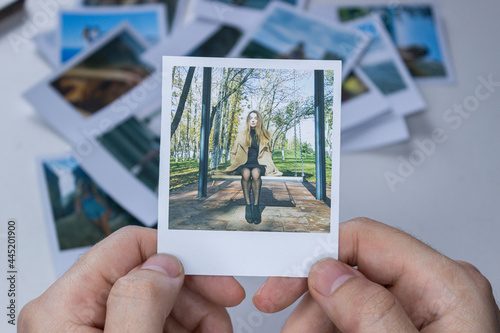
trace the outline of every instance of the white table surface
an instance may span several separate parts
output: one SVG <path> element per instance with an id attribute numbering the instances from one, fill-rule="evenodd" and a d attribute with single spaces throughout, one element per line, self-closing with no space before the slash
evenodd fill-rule
<path id="1" fill-rule="evenodd" d="M 437 1 L 441 8 L 447 31 L 457 79 L 455 84 L 420 86 L 429 106 L 427 110 L 408 119 L 412 137 L 409 142 L 367 152 L 342 155 L 341 163 L 341 221 L 360 216 L 371 217 L 407 231 L 453 259 L 465 260 L 475 265 L 490 280 L 498 300 L 500 292 L 500 136 L 500 87 L 496 87 L 494 92 L 454 131 L 443 119 L 443 114 L 456 103 L 461 103 L 475 92 L 479 75 L 486 78 L 491 74 L 494 81 L 500 81 L 500 43 L 498 43 L 500 3 L 494 0 L 457 0 L 453 1 Z M 22 29 L 27 29 L 29 19 L 11 27 L 1 26 L 0 46 L 0 222 L 5 223 L 10 217 L 18 220 L 18 307 L 41 294 L 55 279 L 45 226 L 40 192 L 34 162 L 36 157 L 64 152 L 69 149 L 69 145 L 43 123 L 32 108 L 20 95 L 52 71 L 37 53 L 31 39 L 20 46 L 17 53 L 11 45 L 12 33 L 22 33 Z M 230 310 L 235 326 L 235 332 L 278 332 L 290 310 L 272 316 L 261 314 L 252 306 L 251 297 L 263 278 L 239 278 L 247 290 L 247 299 L 239 306 Z M 418 147 L 416 140 L 428 139 L 435 128 L 443 128 L 448 137 L 447 141 L 436 146 L 436 150 L 408 177 L 392 191 L 384 177 L 386 171 L 396 172 L 402 158 L 407 159 Z M 39 3 L 28 0 L 28 13 L 36 13 Z M 0 301 L 4 300 L 5 286 L 1 284 Z M 43 28 L 47 28 L 55 22 L 53 17 Z M 1 332 L 6 326 L 3 318 L 0 323 Z M 5 246 L 5 238 L 0 238 L 2 251 Z"/>

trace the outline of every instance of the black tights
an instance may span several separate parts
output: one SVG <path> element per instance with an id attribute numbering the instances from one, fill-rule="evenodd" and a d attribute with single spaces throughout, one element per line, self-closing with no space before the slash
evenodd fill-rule
<path id="1" fill-rule="evenodd" d="M 254 200 L 253 204 L 258 205 L 259 203 L 261 187 L 262 186 L 261 171 L 259 168 L 252 168 L 252 171 L 248 168 L 244 168 L 241 170 L 242 178 L 241 183 L 244 196 L 246 204 L 249 205 L 251 204 L 250 189 L 253 193 Z"/>

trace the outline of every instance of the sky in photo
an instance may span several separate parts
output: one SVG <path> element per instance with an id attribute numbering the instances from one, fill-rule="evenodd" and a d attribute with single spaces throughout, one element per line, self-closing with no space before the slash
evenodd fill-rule
<path id="1" fill-rule="evenodd" d="M 403 10 L 400 15 L 394 17 L 394 21 L 396 42 L 398 46 L 403 47 L 413 45 L 424 45 L 428 48 L 429 54 L 425 57 L 428 59 L 443 62 L 437 34 L 432 16 L 428 17 L 421 16 L 419 15 L 411 16 Z"/>
<path id="2" fill-rule="evenodd" d="M 359 44 L 357 32 L 352 32 L 336 28 L 305 16 L 282 8 L 276 8 L 268 17 L 254 37 L 256 41 L 277 52 L 283 54 L 287 54 L 292 50 L 301 42 L 305 43 L 305 49 L 306 57 L 310 59 L 323 59 L 326 50 L 332 51 L 347 60 Z"/>
<path id="3" fill-rule="evenodd" d="M 76 189 L 75 178 L 73 174 L 73 170 L 78 167 L 77 161 L 72 157 L 53 160 L 43 162 L 58 177 L 58 183 L 60 194 L 61 200 L 73 193 Z"/>
<path id="4" fill-rule="evenodd" d="M 83 32 L 86 27 L 97 27 L 101 34 L 110 30 L 127 20 L 140 35 L 152 44 L 156 43 L 160 37 L 160 32 L 157 11 L 150 11 L 131 13 L 121 13 L 115 14 L 109 13 L 73 14 L 63 14 L 61 19 L 62 49 L 82 49 L 86 46 L 86 42 L 83 37 Z"/>

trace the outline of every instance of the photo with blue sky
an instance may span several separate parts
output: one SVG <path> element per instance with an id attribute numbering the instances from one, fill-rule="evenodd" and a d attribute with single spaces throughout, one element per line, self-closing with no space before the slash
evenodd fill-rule
<path id="1" fill-rule="evenodd" d="M 156 10 L 135 12 L 119 13 L 102 12 L 88 13 L 66 13 L 61 16 L 61 59 L 63 63 L 71 58 L 89 45 L 89 41 L 86 40 L 84 30 L 91 29 L 100 39 L 100 37 L 120 24 L 126 21 L 151 45 L 156 44 L 159 40 L 161 35 L 159 18 Z"/>
<path id="2" fill-rule="evenodd" d="M 415 77 L 443 77 L 447 76 L 445 60 L 443 54 L 443 42 L 440 38 L 436 24 L 436 20 L 435 13 L 432 6 L 423 4 L 425 5 L 405 5 L 383 6 L 351 6 L 339 8 L 339 16 L 342 21 L 347 21 L 361 17 L 373 13 L 379 14 L 383 21 L 385 26 L 402 57 L 411 74 Z"/>
<path id="3" fill-rule="evenodd" d="M 243 51 L 243 55 L 249 55 L 260 58 L 268 57 L 277 58 L 285 58 L 298 47 L 303 47 L 304 58 L 309 59 L 332 59 L 347 60 L 355 51 L 360 42 L 358 34 L 342 29 L 338 29 L 296 12 L 277 7 L 267 18 L 258 31 L 254 36 L 252 43 Z M 250 54 L 253 50 L 257 50 L 256 45 L 266 51 L 260 57 L 259 54 Z"/>

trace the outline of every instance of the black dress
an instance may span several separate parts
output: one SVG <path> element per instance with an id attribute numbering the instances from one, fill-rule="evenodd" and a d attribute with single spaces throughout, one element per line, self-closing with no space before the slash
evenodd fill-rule
<path id="1" fill-rule="evenodd" d="M 259 168 L 261 171 L 261 176 L 265 176 L 265 166 L 258 163 L 259 148 L 259 144 L 256 138 L 256 133 L 254 129 L 250 129 L 251 140 L 251 145 L 248 149 L 248 155 L 247 162 L 239 167 L 235 170 L 235 174 L 242 175 L 242 169 L 248 168 L 251 172 L 253 168 Z"/>

